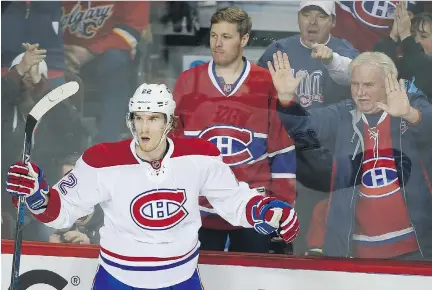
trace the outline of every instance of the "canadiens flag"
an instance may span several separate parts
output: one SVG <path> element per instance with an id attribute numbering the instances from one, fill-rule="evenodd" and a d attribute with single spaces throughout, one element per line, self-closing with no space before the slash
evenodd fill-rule
<path id="1" fill-rule="evenodd" d="M 336 25 L 332 32 L 334 36 L 348 40 L 355 48 L 362 52 L 367 51 L 371 51 L 376 41 L 384 37 L 389 35 L 393 22 L 393 14 L 394 16 L 397 1 L 378 1 L 338 1 L 338 5 L 336 5 Z M 423 4 L 419 1 L 406 1 L 407 8 L 415 14 L 419 12 L 423 11 Z"/>

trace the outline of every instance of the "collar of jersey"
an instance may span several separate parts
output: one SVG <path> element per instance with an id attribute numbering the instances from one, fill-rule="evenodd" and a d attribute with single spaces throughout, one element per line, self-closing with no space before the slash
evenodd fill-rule
<path id="1" fill-rule="evenodd" d="M 135 139 L 134 139 L 133 138 L 130 144 L 130 149 L 132 153 L 132 154 L 139 164 L 146 164 L 146 165 L 151 167 L 151 166 L 148 162 L 144 161 L 140 158 L 138 156 L 136 153 L 136 152 L 135 144 L 136 146 Z M 174 144 L 172 140 L 168 137 L 167 136 L 167 140 L 169 144 L 169 146 L 168 150 L 162 160 L 161 164 L 164 164 L 164 161 L 170 158 L 174 150 Z"/>
<path id="2" fill-rule="evenodd" d="M 214 69 L 213 69 L 215 65 L 213 60 L 210 61 L 208 65 L 208 74 L 211 81 L 214 87 L 223 95 L 228 97 L 233 95 L 241 86 L 248 76 L 251 68 L 250 62 L 244 57 L 243 58 L 244 62 L 245 60 L 245 65 L 242 72 L 237 80 L 233 85 L 233 89 L 229 95 L 225 95 L 225 94 L 221 88 L 221 86 L 217 76 Z"/>

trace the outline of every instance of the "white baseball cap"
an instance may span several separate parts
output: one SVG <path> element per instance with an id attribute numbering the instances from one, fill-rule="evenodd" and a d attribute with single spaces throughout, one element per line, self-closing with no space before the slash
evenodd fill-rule
<path id="1" fill-rule="evenodd" d="M 335 1 L 301 1 L 299 9 L 299 11 L 306 7 L 311 6 L 315 6 L 319 7 L 325 11 L 328 15 L 336 15 L 335 5 Z"/>
<path id="2" fill-rule="evenodd" d="M 43 59 L 39 64 L 39 71 L 46 79 L 48 76 L 48 68 L 46 63 Z M 12 62 L 11 66 L 10 66 L 9 70 L 11 69 L 15 66 L 19 64 L 23 58 L 25 53 L 21 53 L 16 57 L 15 58 Z"/>

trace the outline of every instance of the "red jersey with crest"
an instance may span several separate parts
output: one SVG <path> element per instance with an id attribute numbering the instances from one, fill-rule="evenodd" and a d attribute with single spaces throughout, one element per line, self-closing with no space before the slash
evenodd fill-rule
<path id="1" fill-rule="evenodd" d="M 362 182 L 360 186 L 360 196 L 356 206 L 356 217 L 357 223 L 354 236 L 356 257 L 363 258 L 387 258 L 394 257 L 419 250 L 414 230 L 411 224 L 397 172 L 391 136 L 391 119 L 385 111 L 379 120 L 377 125 L 373 127 L 369 125 L 364 114 L 363 118 L 365 135 L 364 142 L 365 151 L 363 161 Z"/>
<path id="2" fill-rule="evenodd" d="M 131 50 L 132 54 L 135 52 L 135 48 L 141 37 L 141 31 L 148 26 L 149 16 L 149 1 L 64 1 L 62 15 L 60 25 L 64 32 L 64 43 L 67 45 L 75 45 L 84 47 L 96 54 L 102 53 L 110 49 Z"/>
<path id="3" fill-rule="evenodd" d="M 150 289 L 158 289 L 173 286 L 190 278 L 197 268 L 199 248 L 198 231 L 201 226 L 201 221 L 198 200 L 199 195 L 205 195 L 216 211 L 233 224 L 244 227 L 252 227 L 246 219 L 246 204 L 258 194 L 245 183 L 238 182 L 230 168 L 222 162 L 218 149 L 212 143 L 198 139 L 168 139 L 169 148 L 162 160 L 150 163 L 143 161 L 136 155 L 135 140 L 126 140 L 114 143 L 105 143 L 89 148 L 77 162 L 73 170 L 50 189 L 50 197 L 47 209 L 36 218 L 51 227 L 60 229 L 69 227 L 79 218 L 90 214 L 97 203 L 104 210 L 104 225 L 100 230 L 100 250 L 99 262 L 107 271 L 118 280 L 132 287 Z"/>
<path id="4" fill-rule="evenodd" d="M 230 166 L 238 180 L 246 182 L 260 194 L 268 196 L 274 196 L 293 205 L 296 197 L 295 186 L 295 154 L 293 142 L 286 132 L 280 121 L 276 108 L 277 95 L 269 71 L 251 63 L 244 58 L 244 68 L 238 80 L 233 84 L 224 84 L 216 75 L 213 61 L 193 68 L 182 73 L 176 83 L 173 94 L 177 104 L 176 115 L 180 118 L 178 134 L 193 138 L 198 137 L 214 143 L 222 154 L 223 161 Z M 204 197 L 200 201 L 203 226 L 215 229 L 229 229 L 233 227 L 218 216 Z"/>

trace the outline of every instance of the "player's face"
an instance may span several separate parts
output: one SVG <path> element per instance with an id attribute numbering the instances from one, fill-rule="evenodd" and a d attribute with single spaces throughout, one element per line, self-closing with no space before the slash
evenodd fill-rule
<path id="1" fill-rule="evenodd" d="M 432 56 L 432 22 L 423 22 L 423 24 L 415 32 L 415 38 L 416 42 L 420 44 L 427 55 Z"/>
<path id="2" fill-rule="evenodd" d="M 212 24 L 210 34 L 210 46 L 214 62 L 218 65 L 222 66 L 226 66 L 232 63 L 243 56 L 243 48 L 247 43 L 249 38 L 249 34 L 245 34 L 242 38 L 237 30 L 237 24 L 236 24 L 223 21 L 218 23 Z"/>
<path id="3" fill-rule="evenodd" d="M 367 114 L 371 114 L 379 112 L 381 110 L 376 106 L 376 102 L 386 103 L 386 93 L 384 75 L 383 70 L 377 66 L 361 64 L 353 69 L 351 80 L 351 91 L 352 97 L 358 108 L 361 112 Z"/>
<path id="4" fill-rule="evenodd" d="M 331 30 L 335 25 L 332 15 L 327 15 L 323 10 L 318 7 L 311 6 L 303 8 L 298 14 L 298 22 L 301 38 L 305 45 L 310 46 L 314 43 L 326 43 L 330 35 Z"/>
<path id="5" fill-rule="evenodd" d="M 166 126 L 166 122 L 165 115 L 161 113 L 141 112 L 135 112 L 133 118 L 134 123 L 138 141 L 140 149 L 144 152 L 150 152 L 157 148 L 161 139 Z"/>

